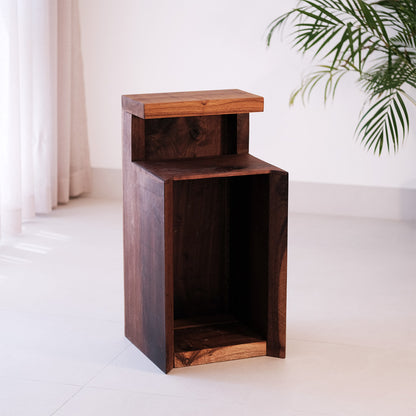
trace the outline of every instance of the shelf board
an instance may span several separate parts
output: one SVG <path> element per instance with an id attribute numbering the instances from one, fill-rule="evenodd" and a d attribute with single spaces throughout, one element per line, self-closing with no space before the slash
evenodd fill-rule
<path id="1" fill-rule="evenodd" d="M 237 89 L 223 90 L 199 91 L 170 93 L 146 94 L 124 95 L 122 98 L 122 104 L 123 110 L 143 119 L 168 118 L 177 117 L 200 116 L 231 114 L 240 114 L 254 112 L 263 112 L 263 97 L 245 92 Z"/>
<path id="2" fill-rule="evenodd" d="M 212 178 L 218 177 L 243 176 L 261 174 L 268 174 L 272 171 L 286 172 L 249 154 L 232 155 L 225 155 L 210 157 L 175 160 L 155 161 L 141 161 L 133 163 L 150 173 L 165 181 L 170 180 L 178 181 L 183 180 Z"/>
<path id="3" fill-rule="evenodd" d="M 176 320 L 174 336 L 175 340 L 175 352 L 174 367 L 182 367 L 224 361 L 247 358 L 266 355 L 266 341 L 256 333 L 249 328 L 232 317 L 226 316 L 220 317 L 216 317 L 191 320 Z"/>

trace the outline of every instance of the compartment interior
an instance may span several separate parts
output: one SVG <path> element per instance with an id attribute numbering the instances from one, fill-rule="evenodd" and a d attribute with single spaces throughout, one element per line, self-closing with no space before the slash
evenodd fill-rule
<path id="1" fill-rule="evenodd" d="M 237 133 L 238 127 L 236 114 L 225 115 L 182 117 L 155 119 L 145 120 L 145 160 L 153 161 L 164 160 L 174 160 L 198 157 L 205 157 L 236 153 L 237 147 Z"/>
<path id="2" fill-rule="evenodd" d="M 180 366 L 266 354 L 268 262 L 269 176 L 265 174 L 234 177 L 185 180 L 174 182 L 173 220 L 174 224 L 174 313 L 175 325 L 174 340 L 175 366 Z"/>

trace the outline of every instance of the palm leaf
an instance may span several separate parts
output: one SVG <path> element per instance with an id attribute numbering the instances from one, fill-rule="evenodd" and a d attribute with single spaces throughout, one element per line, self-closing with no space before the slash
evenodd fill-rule
<path id="1" fill-rule="evenodd" d="M 380 154 L 384 149 L 397 151 L 409 130 L 408 112 L 403 97 L 415 105 L 416 101 L 405 89 L 416 88 L 416 0 L 381 0 L 375 1 L 353 0 L 300 0 L 298 7 L 279 17 L 270 24 L 267 40 L 268 46 L 275 32 L 290 23 L 294 29 L 290 36 L 295 49 L 303 53 L 313 51 L 313 59 L 321 61 L 314 69 L 304 77 L 300 86 L 291 93 L 290 105 L 300 96 L 304 102 L 310 98 L 313 90 L 320 84 L 323 88 L 323 99 L 333 98 L 340 82 L 348 72 L 356 73 L 358 83 L 368 96 L 367 109 L 359 120 L 356 133 L 366 147 Z"/>
<path id="2" fill-rule="evenodd" d="M 384 97 L 379 97 L 361 117 L 356 129 L 356 134 L 363 144 L 367 148 L 375 153 L 381 154 L 385 145 L 389 151 L 392 143 L 393 149 L 396 153 L 399 147 L 399 143 L 404 141 L 409 129 L 409 119 L 407 109 L 400 92 L 388 92 Z"/>

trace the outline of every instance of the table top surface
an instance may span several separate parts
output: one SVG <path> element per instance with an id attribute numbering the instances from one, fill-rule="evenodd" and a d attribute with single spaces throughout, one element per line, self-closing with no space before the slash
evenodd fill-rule
<path id="1" fill-rule="evenodd" d="M 123 110 L 144 119 L 197 116 L 206 115 L 239 114 L 263 111 L 264 103 L 263 97 L 237 89 L 228 89 L 226 90 L 216 90 L 164 93 L 125 95 L 122 96 L 122 104 Z"/>

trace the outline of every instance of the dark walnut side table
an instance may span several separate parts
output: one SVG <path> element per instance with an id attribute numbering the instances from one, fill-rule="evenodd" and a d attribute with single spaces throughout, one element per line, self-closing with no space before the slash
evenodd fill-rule
<path id="1" fill-rule="evenodd" d="M 123 120 L 123 156 L 125 327 L 126 337 L 167 374 L 172 368 L 259 356 L 285 357 L 286 314 L 288 173 L 249 155 L 249 113 L 263 111 L 263 98 L 240 90 L 213 91 L 130 95 L 122 96 Z"/>

